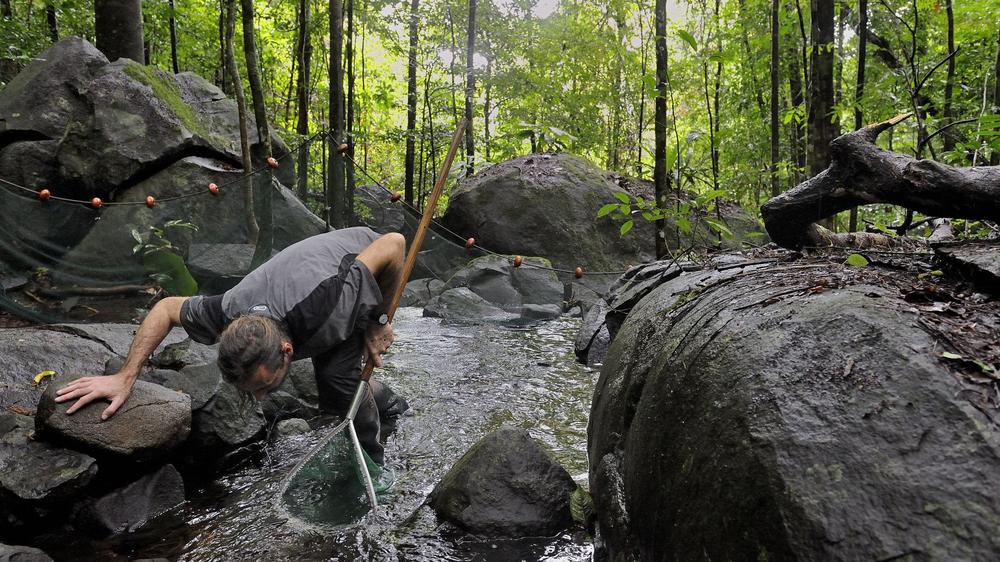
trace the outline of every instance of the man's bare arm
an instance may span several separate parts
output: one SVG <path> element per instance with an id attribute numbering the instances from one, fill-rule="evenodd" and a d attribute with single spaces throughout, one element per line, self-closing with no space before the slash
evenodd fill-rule
<path id="1" fill-rule="evenodd" d="M 149 356 L 165 338 L 173 326 L 180 325 L 180 314 L 181 306 L 188 297 L 168 297 L 157 303 L 142 322 L 131 345 L 125 362 L 120 370 L 113 375 L 96 377 L 83 377 L 72 382 L 57 391 L 56 403 L 76 399 L 75 403 L 69 407 L 66 413 L 71 414 L 94 400 L 107 399 L 112 403 L 102 412 L 102 419 L 107 419 L 115 413 L 128 397 L 144 363 Z"/>
<path id="2" fill-rule="evenodd" d="M 365 264 L 378 283 L 382 296 L 382 305 L 386 312 L 399 288 L 399 283 L 402 276 L 406 242 L 404 237 L 397 233 L 389 233 L 378 238 L 358 255 L 357 259 Z M 372 361 L 378 367 L 383 366 L 380 355 L 386 351 L 395 339 L 390 323 L 385 325 L 371 324 L 365 334 L 365 351 L 366 361 Z"/>

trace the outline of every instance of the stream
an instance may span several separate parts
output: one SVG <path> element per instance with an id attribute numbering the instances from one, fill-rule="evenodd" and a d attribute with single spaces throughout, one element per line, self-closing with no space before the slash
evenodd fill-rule
<path id="1" fill-rule="evenodd" d="M 580 529 L 557 536 L 508 540 L 479 539 L 451 532 L 438 524 L 430 508 L 419 509 L 428 494 L 459 457 L 485 435 L 505 425 L 525 428 L 546 446 L 579 484 L 587 485 L 586 431 L 591 399 L 598 372 L 576 362 L 572 346 L 581 321 L 575 318 L 562 318 L 528 327 L 456 324 L 422 316 L 419 308 L 400 308 L 395 319 L 396 342 L 385 358 L 386 366 L 374 374 L 408 400 L 411 409 L 400 418 L 386 448 L 386 465 L 395 472 L 396 482 L 383 505 L 354 526 L 331 531 L 297 526 L 280 515 L 273 506 L 285 476 L 304 454 L 325 436 L 327 427 L 270 442 L 256 460 L 187 492 L 187 503 L 128 534 L 109 541 L 71 547 L 72 540 L 62 544 L 66 550 L 48 547 L 51 556 L 94 560 L 156 558 L 197 561 L 222 560 L 564 561 L 570 562 L 591 560 L 592 543 Z M 81 550 L 89 551 L 91 558 L 81 557 Z"/>

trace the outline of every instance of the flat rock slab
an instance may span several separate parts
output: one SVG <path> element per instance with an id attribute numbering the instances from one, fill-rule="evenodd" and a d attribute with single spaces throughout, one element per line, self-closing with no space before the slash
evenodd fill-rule
<path id="1" fill-rule="evenodd" d="M 449 289 L 431 300 L 424 309 L 423 314 L 429 317 L 438 317 L 448 320 L 471 322 L 495 322 L 500 323 L 517 321 L 521 316 L 506 311 L 492 304 L 466 287 Z"/>
<path id="2" fill-rule="evenodd" d="M 7 497 L 24 504 L 48 500 L 63 500 L 71 497 L 85 488 L 98 471 L 96 460 L 86 454 L 33 440 L 33 421 L 30 417 L 7 414 L 0 417 L 0 489 Z"/>
<path id="3" fill-rule="evenodd" d="M 187 395 L 144 381 L 137 381 L 129 397 L 114 416 L 107 420 L 101 421 L 101 415 L 108 402 L 100 401 L 88 405 L 71 415 L 64 413 L 73 402 L 55 403 L 56 390 L 78 377 L 69 377 L 48 386 L 39 403 L 35 421 L 38 433 L 46 439 L 60 441 L 98 456 L 110 455 L 142 461 L 163 457 L 187 438 L 191 430 L 191 414 L 190 399 Z"/>
<path id="4" fill-rule="evenodd" d="M 427 502 L 440 517 L 471 533 L 492 536 L 520 537 L 527 536 L 550 536 L 568 528 L 572 523 L 570 499 L 577 486 L 566 470 L 555 462 L 524 429 L 503 428 L 485 437 L 475 445 L 458 461 L 433 490 Z"/>
<path id="5" fill-rule="evenodd" d="M 57 373 L 55 380 L 66 380 L 73 375 L 100 375 L 107 360 L 113 353 L 101 343 L 72 334 L 58 331 L 30 328 L 0 329 L 0 348 L 2 355 L 0 362 L 0 411 L 4 411 L 13 406 L 29 411 L 34 410 L 42 393 L 48 384 L 48 380 L 36 386 L 32 379 L 41 371 L 52 370 Z"/>
<path id="6" fill-rule="evenodd" d="M 1000 241 L 968 241 L 955 243 L 946 243 L 935 245 L 933 250 L 948 262 L 958 267 L 962 272 L 971 277 L 973 281 L 991 291 L 1000 290 Z"/>

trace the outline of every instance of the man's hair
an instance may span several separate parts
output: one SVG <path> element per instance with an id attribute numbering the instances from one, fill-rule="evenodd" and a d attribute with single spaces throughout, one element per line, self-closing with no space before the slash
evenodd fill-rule
<path id="1" fill-rule="evenodd" d="M 257 315 L 240 316 L 225 328 L 220 337 L 217 364 L 225 380 L 230 383 L 239 386 L 248 381 L 262 365 L 271 370 L 279 368 L 283 363 L 281 348 L 281 341 L 289 339 L 286 332 L 278 322 L 269 317 Z"/>

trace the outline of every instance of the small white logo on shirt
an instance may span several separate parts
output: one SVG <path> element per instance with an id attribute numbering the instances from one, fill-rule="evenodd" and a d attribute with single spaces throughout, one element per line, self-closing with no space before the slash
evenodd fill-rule
<path id="1" fill-rule="evenodd" d="M 259 304 L 259 305 L 252 306 L 249 310 L 250 313 L 262 313 L 270 311 L 268 310 L 270 309 L 266 306 L 268 305 Z"/>

